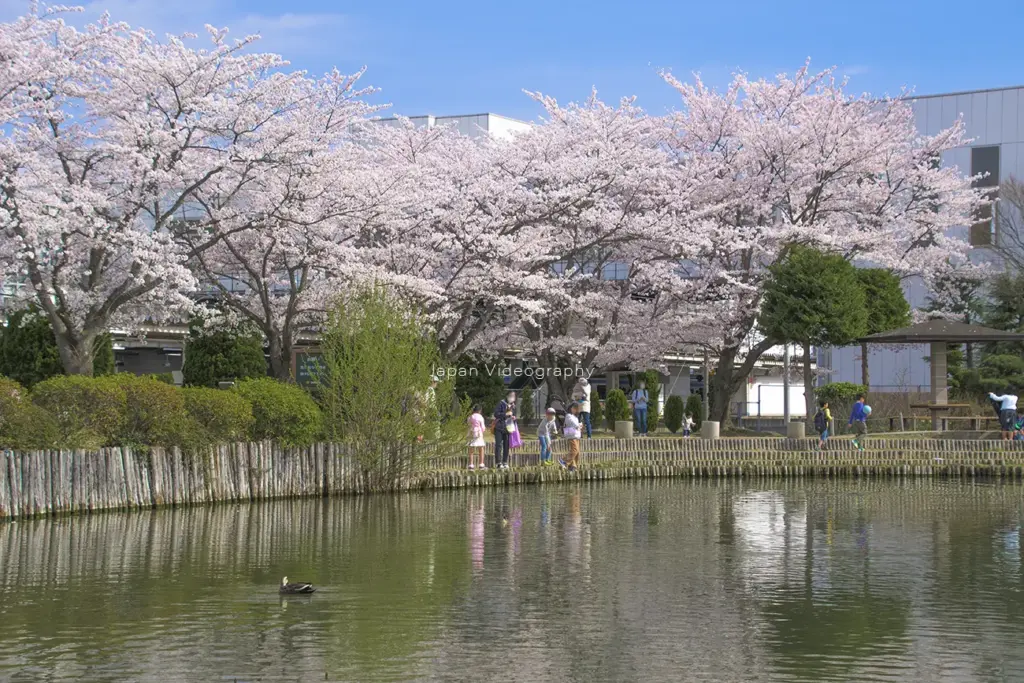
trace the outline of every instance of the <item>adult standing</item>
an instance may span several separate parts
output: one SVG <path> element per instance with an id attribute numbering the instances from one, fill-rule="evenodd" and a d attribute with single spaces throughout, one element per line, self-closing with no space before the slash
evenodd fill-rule
<path id="1" fill-rule="evenodd" d="M 637 424 L 639 436 L 647 436 L 647 421 L 649 394 L 646 388 L 646 384 L 644 380 L 640 380 L 637 386 L 631 394 L 630 400 L 633 405 L 634 419 Z"/>
<path id="2" fill-rule="evenodd" d="M 1000 407 L 999 418 L 1002 435 L 1002 440 L 1012 440 L 1015 429 L 1018 396 L 1010 394 L 1002 395 L 996 395 L 990 392 L 989 396 L 990 400 L 1000 402 Z"/>
<path id="3" fill-rule="evenodd" d="M 591 396 L 592 388 L 586 378 L 580 378 L 575 386 L 573 390 L 572 400 L 578 404 L 579 408 L 579 416 L 588 438 L 592 438 L 591 405 Z"/>
<path id="4" fill-rule="evenodd" d="M 515 392 L 509 392 L 506 398 L 500 401 L 496 407 L 493 414 L 494 421 L 495 453 L 495 467 L 501 469 L 508 469 L 509 447 L 508 414 L 514 414 L 516 397 Z"/>

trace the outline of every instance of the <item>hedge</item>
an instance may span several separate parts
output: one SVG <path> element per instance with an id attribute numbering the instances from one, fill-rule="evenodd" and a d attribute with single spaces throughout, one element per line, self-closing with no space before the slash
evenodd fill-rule
<path id="1" fill-rule="evenodd" d="M 274 439 L 286 446 L 305 446 L 321 438 L 323 423 L 321 411 L 309 394 L 298 386 L 280 383 L 270 378 L 242 380 L 232 390 L 251 403 L 254 422 L 250 430 L 250 437 L 254 440 Z"/>
<path id="2" fill-rule="evenodd" d="M 106 446 L 145 447 L 149 446 L 178 447 L 191 451 L 212 444 L 248 440 L 274 440 L 286 446 L 308 445 L 322 436 L 322 420 L 320 410 L 309 395 L 298 386 L 281 384 L 269 378 L 242 382 L 232 392 L 198 387 L 182 389 L 154 377 L 120 374 L 105 377 L 57 376 L 39 383 L 29 392 L 12 380 L 0 377 L 0 446 L 21 449 L 94 449 Z"/>
<path id="3" fill-rule="evenodd" d="M 48 412 L 32 403 L 25 388 L 13 380 L 0 376 L 0 447 L 24 450 L 32 450 L 50 447 L 59 439 L 59 431 L 55 420 Z"/>
<path id="4" fill-rule="evenodd" d="M 197 440 L 203 443 L 222 443 L 243 441 L 248 438 L 254 422 L 252 403 L 238 393 L 202 387 L 189 387 L 182 390 L 186 412 L 198 431 Z"/>
<path id="5" fill-rule="evenodd" d="M 58 428 L 58 447 L 76 449 L 93 449 L 110 445 L 119 445 L 117 440 L 126 421 L 127 397 L 122 386 L 113 380 L 115 376 L 93 377 L 73 375 L 53 377 L 36 384 L 32 391 L 32 401 L 53 416 Z"/>

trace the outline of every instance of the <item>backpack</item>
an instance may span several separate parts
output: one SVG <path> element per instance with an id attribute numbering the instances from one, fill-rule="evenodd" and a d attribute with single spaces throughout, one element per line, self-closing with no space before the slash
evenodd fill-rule
<path id="1" fill-rule="evenodd" d="M 823 411 L 819 409 L 814 417 L 814 424 L 815 428 L 819 433 L 824 431 L 827 427 L 826 423 L 826 419 Z"/>

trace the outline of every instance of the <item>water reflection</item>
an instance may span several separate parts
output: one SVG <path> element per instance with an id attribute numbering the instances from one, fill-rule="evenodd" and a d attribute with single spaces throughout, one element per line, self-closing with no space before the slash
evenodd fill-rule
<path id="1" fill-rule="evenodd" d="M 717 484 L 712 482 L 662 481 L 450 492 L 202 508 L 25 522 L 0 527 L 0 679 L 20 681 L 312 680 L 590 681 L 605 680 L 1024 680 L 1021 530 L 1022 487 L 918 483 Z M 280 599 L 275 588 L 283 574 L 318 584 L 318 593 L 302 599 Z"/>

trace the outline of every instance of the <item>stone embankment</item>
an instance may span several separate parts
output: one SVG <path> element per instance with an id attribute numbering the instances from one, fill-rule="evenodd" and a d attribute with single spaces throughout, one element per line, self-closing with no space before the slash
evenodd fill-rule
<path id="1" fill-rule="evenodd" d="M 424 446 L 416 455 L 416 468 L 387 489 L 406 490 L 659 477 L 980 477 L 1024 480 L 1024 442 L 876 438 L 869 440 L 867 451 L 857 451 L 849 441 L 834 441 L 824 453 L 816 450 L 815 441 L 772 438 L 741 438 L 710 441 L 678 438 L 596 439 L 583 442 L 583 465 L 577 474 L 555 467 L 539 467 L 537 443 L 531 441 L 513 452 L 511 471 L 468 471 L 465 456 Z M 5 452 L 0 467 L 0 520 L 97 511 L 364 493 L 369 490 L 346 446 L 324 443 L 303 449 L 282 449 L 268 442 L 227 445 L 198 456 L 156 448 L 143 451 L 115 448 L 92 451 Z M 564 450 L 565 442 L 555 442 L 556 459 Z"/>

